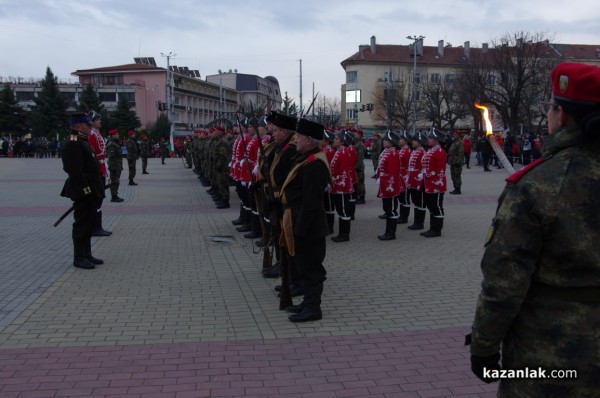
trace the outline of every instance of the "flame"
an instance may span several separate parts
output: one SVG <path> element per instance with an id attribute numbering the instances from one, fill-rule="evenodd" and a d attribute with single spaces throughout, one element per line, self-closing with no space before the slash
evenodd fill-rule
<path id="1" fill-rule="evenodd" d="M 492 124 L 489 116 L 489 112 L 487 107 L 482 105 L 478 103 L 474 103 L 475 107 L 483 110 L 483 117 L 485 122 L 486 128 L 486 136 L 493 135 L 493 133 Z"/>

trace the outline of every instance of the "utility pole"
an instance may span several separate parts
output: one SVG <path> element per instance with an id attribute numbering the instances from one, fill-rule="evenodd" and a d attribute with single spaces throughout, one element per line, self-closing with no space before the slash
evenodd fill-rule
<path id="1" fill-rule="evenodd" d="M 171 151 L 174 151 L 174 141 L 173 136 L 174 134 L 172 116 L 172 72 L 170 68 L 170 58 L 177 56 L 172 51 L 167 54 L 161 53 L 161 56 L 167 58 L 167 77 L 166 92 L 167 112 L 167 116 L 169 123 L 169 139 Z"/>
<path id="2" fill-rule="evenodd" d="M 299 78 L 300 85 L 299 100 L 299 114 L 298 118 L 302 117 L 303 116 L 302 89 L 302 59 L 300 59 L 299 62 L 300 77 Z"/>
<path id="3" fill-rule="evenodd" d="M 416 132 L 416 76 L 417 54 L 417 43 L 425 38 L 423 35 L 418 36 L 414 35 L 412 36 L 407 36 L 406 38 L 413 41 L 413 55 L 414 59 L 413 74 L 413 96 L 412 100 L 413 106 L 413 124 L 412 131 L 413 137 Z"/>

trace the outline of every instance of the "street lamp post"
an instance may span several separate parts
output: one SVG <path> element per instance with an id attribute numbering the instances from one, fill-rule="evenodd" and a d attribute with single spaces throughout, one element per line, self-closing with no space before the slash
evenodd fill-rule
<path id="1" fill-rule="evenodd" d="M 417 43 L 425 38 L 425 37 L 421 35 L 420 36 L 414 35 L 412 36 L 407 36 L 406 38 L 413 41 L 413 55 L 414 59 L 413 68 L 413 91 L 412 95 L 413 109 L 413 126 L 412 130 L 413 136 L 416 132 L 416 76 L 417 54 Z"/>
<path id="2" fill-rule="evenodd" d="M 172 51 L 167 54 L 161 53 L 161 57 L 162 56 L 167 58 L 167 77 L 166 92 L 167 112 L 167 116 L 169 123 L 169 138 L 171 150 L 174 150 L 173 133 L 172 110 L 172 73 L 170 69 L 170 58 L 176 56 Z"/>

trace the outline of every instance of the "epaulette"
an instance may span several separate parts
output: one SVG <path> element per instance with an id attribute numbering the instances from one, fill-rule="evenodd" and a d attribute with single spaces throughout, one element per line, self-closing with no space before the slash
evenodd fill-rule
<path id="1" fill-rule="evenodd" d="M 505 181 L 512 183 L 516 183 L 528 172 L 546 160 L 543 158 L 539 158 L 533 162 L 514 173 L 505 179 Z"/>
<path id="2" fill-rule="evenodd" d="M 75 134 L 70 134 L 69 136 L 69 140 L 72 141 L 76 141 L 78 140 L 78 136 Z"/>

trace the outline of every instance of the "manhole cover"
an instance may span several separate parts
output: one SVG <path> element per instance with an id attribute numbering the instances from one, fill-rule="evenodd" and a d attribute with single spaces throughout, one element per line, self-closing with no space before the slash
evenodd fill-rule
<path id="1" fill-rule="evenodd" d="M 232 235 L 210 235 L 212 236 L 208 236 L 208 240 L 212 242 L 223 243 L 229 243 L 234 241 L 234 239 Z"/>

